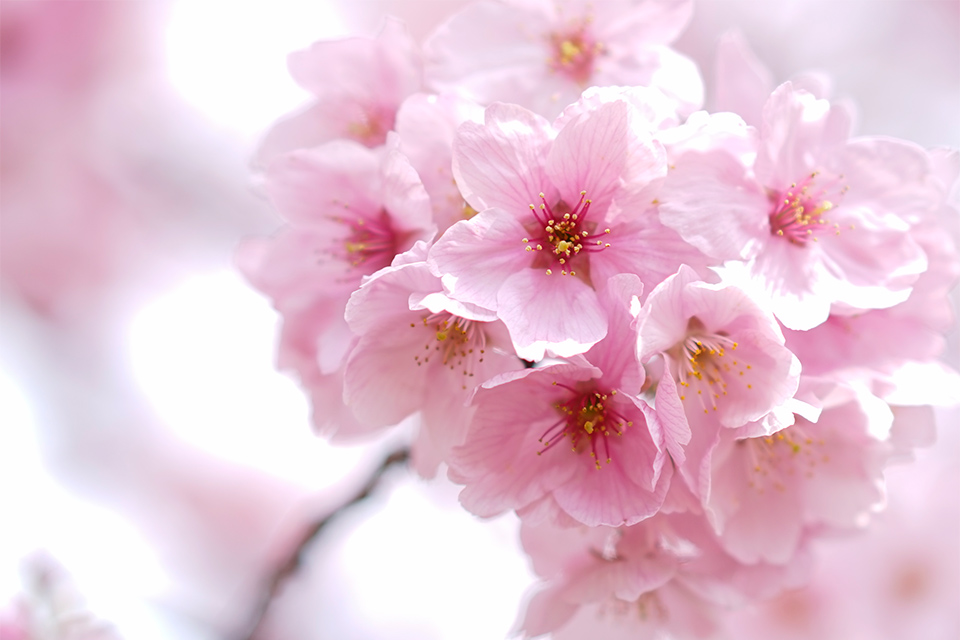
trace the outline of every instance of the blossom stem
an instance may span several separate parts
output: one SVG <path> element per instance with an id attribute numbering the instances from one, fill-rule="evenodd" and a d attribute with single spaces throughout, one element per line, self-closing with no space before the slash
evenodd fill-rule
<path id="1" fill-rule="evenodd" d="M 330 513 L 307 525 L 297 543 L 293 545 L 289 553 L 273 570 L 266 578 L 243 633 L 237 636 L 243 640 L 255 640 L 271 606 L 280 594 L 285 583 L 304 565 L 308 549 L 324 530 L 328 524 L 350 508 L 368 498 L 378 487 L 385 472 L 392 466 L 407 463 L 410 456 L 410 449 L 402 448 L 392 452 L 385 457 L 360 489 L 349 499 Z"/>

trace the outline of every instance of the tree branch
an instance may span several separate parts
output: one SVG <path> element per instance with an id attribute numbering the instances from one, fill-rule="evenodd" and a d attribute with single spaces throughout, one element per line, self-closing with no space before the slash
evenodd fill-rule
<path id="1" fill-rule="evenodd" d="M 275 568 L 265 581 L 265 585 L 243 634 L 239 636 L 242 640 L 255 640 L 270 607 L 281 591 L 287 580 L 291 577 L 303 566 L 307 550 L 331 521 L 346 510 L 367 498 L 377 489 L 385 472 L 394 465 L 406 463 L 410 456 L 409 449 L 403 448 L 395 451 L 386 456 L 367 481 L 352 498 L 336 509 L 308 526 L 297 543 L 293 547 L 289 556 Z"/>

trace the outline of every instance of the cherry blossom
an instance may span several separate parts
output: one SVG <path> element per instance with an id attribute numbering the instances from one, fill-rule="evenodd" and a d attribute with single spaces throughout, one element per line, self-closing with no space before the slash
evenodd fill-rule
<path id="1" fill-rule="evenodd" d="M 522 527 L 522 540 L 536 570 L 546 581 L 528 603 L 522 625 L 526 638 L 550 632 L 553 638 L 575 639 L 597 634 L 612 638 L 658 638 L 669 632 L 673 638 L 708 638 L 719 630 L 723 613 L 730 604 L 768 596 L 784 587 L 798 585 L 805 577 L 806 555 L 800 556 L 791 565 L 741 564 L 721 550 L 704 518 L 690 515 L 657 516 L 636 525 L 618 528 L 559 529 L 545 525 Z"/>
<path id="2" fill-rule="evenodd" d="M 741 562 L 754 563 L 760 560 L 781 564 L 791 560 L 806 529 L 854 529 L 865 524 L 870 512 L 883 506 L 882 469 L 891 451 L 889 444 L 876 435 L 889 432 L 893 417 L 888 407 L 878 399 L 835 387 L 825 397 L 826 406 L 815 423 L 798 416 L 795 423 L 773 434 L 739 439 L 734 431 L 725 431 L 711 459 L 711 491 L 706 503 L 711 521 L 720 534 L 724 548 Z"/>
<path id="3" fill-rule="evenodd" d="M 609 0 L 602 2 L 554 0 L 505 0 L 473 3 L 438 28 L 425 44 L 427 82 L 433 89 L 456 90 L 483 104 L 499 101 L 516 103 L 549 118 L 556 115 L 566 104 L 573 102 L 590 86 L 628 85 L 657 87 L 672 98 L 684 114 L 697 109 L 702 101 L 702 84 L 695 64 L 666 46 L 677 37 L 689 19 L 693 3 L 688 0 Z"/>
<path id="4" fill-rule="evenodd" d="M 700 265 L 707 261 L 657 220 L 650 189 L 666 172 L 663 150 L 647 133 L 648 120 L 622 92 L 612 91 L 603 101 L 590 94 L 558 120 L 559 132 L 539 116 L 518 106 L 497 104 L 487 108 L 484 125 L 468 122 L 460 127 L 454 146 L 454 173 L 466 200 L 480 214 L 452 226 L 436 243 L 429 257 L 453 298 L 494 310 L 510 331 L 517 353 L 525 359 L 538 360 L 548 351 L 560 357 L 581 353 L 606 335 L 606 320 L 598 303 L 595 285 L 618 273 L 637 273 L 646 286 L 654 285 L 684 262 Z M 482 271 L 475 268 L 478 259 L 486 266 Z"/>
<path id="5" fill-rule="evenodd" d="M 753 302 L 745 292 L 734 287 L 700 282 L 691 268 L 684 266 L 655 289 L 638 311 L 636 320 L 639 328 L 638 357 L 644 364 L 658 358 L 663 361 L 663 372 L 656 387 L 656 407 L 673 435 L 670 451 L 692 491 L 703 499 L 709 492 L 709 478 L 705 466 L 723 428 L 735 428 L 761 419 L 795 395 L 799 382 L 800 362 L 784 345 L 783 337 L 774 319 Z"/>
<path id="6" fill-rule="evenodd" d="M 907 232 L 917 211 L 934 206 L 938 198 L 932 183 L 929 162 L 922 150 L 904 142 L 878 138 L 848 139 L 849 116 L 846 110 L 785 83 L 766 102 L 754 170 L 721 148 L 679 157 L 664 186 L 660 208 L 661 220 L 703 251 L 720 259 L 745 259 L 745 277 L 756 283 L 755 292 L 766 297 L 778 319 L 791 329 L 809 329 L 825 321 L 832 307 L 849 314 L 864 309 L 891 307 L 907 298 L 912 284 L 927 265 L 925 254 Z M 721 235 L 708 232 L 719 225 L 727 232 Z"/>
<path id="7" fill-rule="evenodd" d="M 466 406 L 470 394 L 477 385 L 501 373 L 523 368 L 520 360 L 511 353 L 509 337 L 504 327 L 490 311 L 452 301 L 443 294 L 439 279 L 431 273 L 425 262 L 426 246 L 419 242 L 410 253 L 420 258 L 401 256 L 394 265 L 377 272 L 354 293 L 347 305 L 345 316 L 357 338 L 344 369 L 344 400 L 362 423 L 378 427 L 392 426 L 416 411 L 421 411 L 421 434 L 413 455 L 423 473 L 431 474 L 440 461 L 447 459 L 451 448 L 462 441 L 472 410 Z"/>
<path id="8" fill-rule="evenodd" d="M 315 390 L 333 385 L 319 396 L 332 399 L 339 396 L 340 368 L 354 338 L 343 316 L 347 301 L 363 277 L 391 264 L 396 254 L 410 248 L 418 240 L 431 239 L 434 229 L 428 196 L 409 162 L 395 149 L 378 153 L 349 141 L 335 141 L 313 149 L 293 152 L 276 159 L 266 176 L 266 188 L 279 212 L 289 221 L 289 226 L 272 238 L 247 240 L 238 255 L 238 265 L 253 285 L 271 297 L 284 320 L 280 348 L 279 366 L 296 370 L 305 384 L 315 384 Z M 325 419 L 321 423 L 337 428 Z"/>
<path id="9" fill-rule="evenodd" d="M 400 139 L 400 148 L 417 171 L 430 197 L 439 235 L 456 222 L 471 217 L 477 213 L 464 199 L 458 188 L 453 175 L 453 144 L 458 126 L 466 121 L 483 122 L 483 110 L 479 105 L 451 94 L 435 95 L 419 93 L 410 96 L 399 108 L 396 119 L 396 129 Z"/>
<path id="10" fill-rule="evenodd" d="M 645 402 L 636 397 L 642 383 L 642 370 L 622 345 L 634 338 L 627 306 L 640 289 L 637 276 L 621 275 L 611 279 L 603 295 L 611 316 L 611 334 L 583 356 L 569 362 L 499 375 L 479 387 L 473 400 L 477 408 L 463 444 L 453 450 L 450 477 L 466 486 L 461 493 L 461 504 L 480 516 L 492 516 L 511 508 L 554 522 L 575 521 L 594 526 L 634 523 L 654 514 L 664 500 L 672 468 L 665 464 L 662 430 L 657 417 Z"/>
<path id="11" fill-rule="evenodd" d="M 398 19 L 387 19 L 377 38 L 350 38 L 334 42 L 320 41 L 305 50 L 291 54 L 288 59 L 289 72 L 297 83 L 316 97 L 315 101 L 302 110 L 277 122 L 265 136 L 258 154 L 259 162 L 266 164 L 281 153 L 315 146 L 337 138 L 350 139 L 369 147 L 384 145 L 388 131 L 393 131 L 397 110 L 404 99 L 422 88 L 422 62 L 418 46 Z"/>
<path id="12" fill-rule="evenodd" d="M 248 241 L 238 259 L 251 281 L 272 298 L 283 319 L 279 365 L 295 370 L 313 401 L 317 427 L 340 440 L 362 438 L 402 423 L 420 424 L 408 446 L 414 467 L 424 477 L 446 467 L 464 508 L 483 519 L 514 511 L 521 520 L 521 541 L 538 577 L 516 632 L 531 638 L 720 638 L 730 625 L 730 611 L 780 596 L 786 603 L 812 573 L 814 553 L 826 538 L 852 535 L 871 525 L 885 505 L 884 471 L 936 439 L 934 406 L 960 402 L 960 376 L 940 361 L 954 314 L 946 298 L 960 274 L 956 217 L 960 155 L 887 137 L 852 137 L 852 104 L 830 101 L 830 78 L 808 71 L 781 85 L 735 31 L 720 39 L 709 111 L 695 111 L 703 100 L 699 72 L 668 45 L 684 30 L 693 8 L 689 0 L 488 0 L 466 6 L 427 37 L 423 59 L 399 23 L 389 23 L 379 38 L 320 44 L 291 58 L 291 71 L 319 101 L 276 127 L 270 140 L 281 141 L 264 178 L 267 194 L 288 224 L 272 239 Z"/>

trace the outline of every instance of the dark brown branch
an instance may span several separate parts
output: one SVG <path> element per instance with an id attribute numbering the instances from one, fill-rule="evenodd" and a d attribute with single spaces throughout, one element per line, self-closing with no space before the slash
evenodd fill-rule
<path id="1" fill-rule="evenodd" d="M 400 449 L 386 456 L 358 492 L 341 506 L 308 526 L 297 543 L 293 547 L 288 557 L 275 568 L 265 581 L 265 585 L 244 632 L 240 637 L 244 640 L 255 640 L 270 607 L 281 591 L 287 580 L 291 577 L 303 566 L 307 550 L 331 521 L 348 509 L 369 497 L 379 485 L 383 475 L 391 467 L 398 464 L 404 464 L 408 461 L 410 453 L 408 449 Z"/>

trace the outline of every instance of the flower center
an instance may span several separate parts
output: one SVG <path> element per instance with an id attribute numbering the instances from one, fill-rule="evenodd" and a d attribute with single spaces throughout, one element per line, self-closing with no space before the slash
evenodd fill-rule
<path id="1" fill-rule="evenodd" d="M 586 221 L 592 201 L 586 198 L 586 191 L 581 191 L 577 205 L 565 213 L 559 213 L 564 209 L 570 209 L 563 200 L 556 204 L 557 211 L 546 202 L 544 193 L 539 193 L 541 203 L 538 207 L 532 204 L 529 205 L 536 221 L 529 228 L 537 241 L 532 241 L 528 238 L 523 238 L 522 242 L 526 245 L 525 251 L 547 251 L 544 257 L 539 256 L 534 266 L 547 266 L 546 273 L 551 276 L 554 268 L 558 268 L 561 275 L 577 275 L 570 265 L 571 260 L 583 251 L 597 251 L 610 247 L 609 243 L 599 240 L 587 239 L 591 232 L 596 227 L 595 223 Z M 604 233 L 609 234 L 610 229 L 604 229 Z"/>
<path id="2" fill-rule="evenodd" d="M 752 368 L 749 364 L 744 365 L 727 353 L 737 349 L 738 343 L 724 334 L 708 333 L 698 318 L 694 317 L 689 320 L 687 337 L 670 351 L 676 362 L 676 378 L 682 389 L 680 399 L 685 402 L 689 393 L 695 391 L 705 414 L 711 409 L 717 411 L 717 401 L 723 396 L 727 396 L 728 377 L 743 376 L 743 372 Z M 752 388 L 752 384 L 747 384 L 747 388 Z"/>
<path id="3" fill-rule="evenodd" d="M 769 216 L 771 233 L 785 239 L 796 246 L 805 246 L 809 240 L 818 241 L 817 235 L 831 229 L 836 235 L 840 234 L 840 224 L 832 223 L 823 216 L 836 206 L 827 196 L 827 188 L 813 185 L 820 172 L 814 172 L 799 183 L 794 183 L 781 195 L 772 195 L 773 209 Z M 839 193 L 842 197 L 847 188 L 843 187 Z"/>
<path id="4" fill-rule="evenodd" d="M 432 357 L 434 362 L 455 372 L 459 371 L 463 378 L 462 387 L 468 389 L 467 378 L 474 378 L 474 368 L 485 359 L 486 335 L 479 323 L 445 312 L 438 312 L 423 317 L 420 324 L 414 322 L 410 324 L 410 328 L 424 327 L 428 329 L 430 336 L 424 346 L 425 354 L 413 356 L 418 366 L 430 364 Z"/>
<path id="5" fill-rule="evenodd" d="M 382 145 L 386 142 L 387 133 L 393 129 L 395 122 L 395 115 L 392 111 L 377 107 L 365 108 L 356 108 L 356 114 L 346 127 L 346 136 L 360 143 L 369 148 L 374 148 Z"/>
<path id="6" fill-rule="evenodd" d="M 583 392 L 557 382 L 552 383 L 571 392 L 567 400 L 554 403 L 554 408 L 561 414 L 561 418 L 544 432 L 539 441 L 543 446 L 538 455 L 543 453 L 568 437 L 574 453 L 589 451 L 597 469 L 601 469 L 601 456 L 608 465 L 611 461 L 609 437 L 622 435 L 624 430 L 634 424 L 607 404 L 607 399 L 617 394 L 616 390 L 605 392 L 594 390 Z"/>
<path id="7" fill-rule="evenodd" d="M 824 440 L 811 437 L 804 429 L 798 417 L 798 423 L 770 436 L 743 439 L 739 441 L 740 445 L 749 447 L 750 480 L 748 485 L 762 495 L 769 488 L 781 492 L 785 490 L 788 483 L 812 477 L 817 466 L 829 462 L 829 456 L 823 452 L 825 445 Z"/>
<path id="8" fill-rule="evenodd" d="M 596 57 L 602 53 L 604 48 L 601 43 L 593 41 L 586 29 L 589 18 L 568 31 L 556 32 L 549 35 L 551 54 L 549 62 L 550 69 L 554 72 L 564 75 L 578 84 L 584 86 L 588 84 L 593 72 Z"/>
<path id="9" fill-rule="evenodd" d="M 380 210 L 378 217 L 368 218 L 361 217 L 351 218 L 336 216 L 332 219 L 347 227 L 347 234 L 343 242 L 344 253 L 340 257 L 354 268 L 361 268 L 364 272 L 369 274 L 389 265 L 398 252 L 398 238 L 390 223 L 389 216 L 385 210 Z"/>

